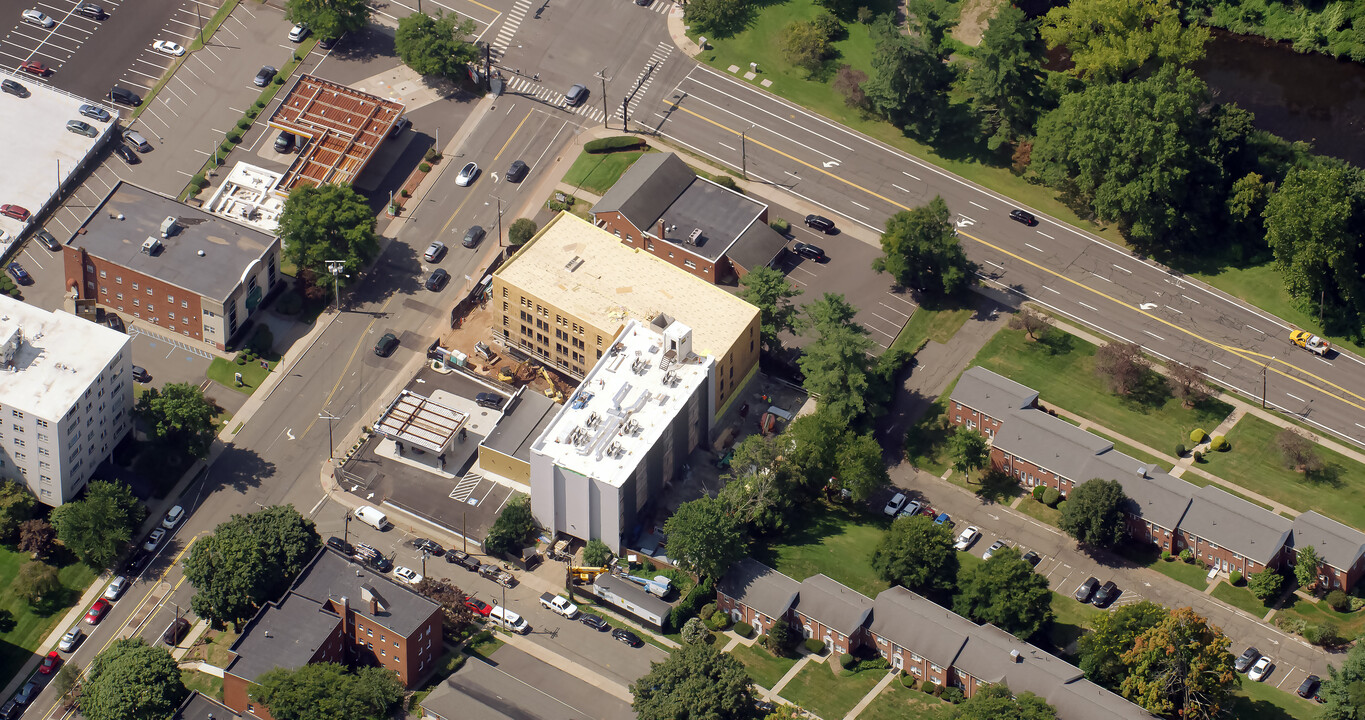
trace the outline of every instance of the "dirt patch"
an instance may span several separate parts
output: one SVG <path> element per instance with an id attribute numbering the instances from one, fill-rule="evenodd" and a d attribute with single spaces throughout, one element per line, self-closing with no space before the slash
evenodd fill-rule
<path id="1" fill-rule="evenodd" d="M 984 31 L 990 20 L 995 14 L 997 8 L 1002 4 L 1003 0 L 966 0 L 960 11 L 958 23 L 951 33 L 954 38 L 967 45 L 974 47 L 979 45 Z"/>

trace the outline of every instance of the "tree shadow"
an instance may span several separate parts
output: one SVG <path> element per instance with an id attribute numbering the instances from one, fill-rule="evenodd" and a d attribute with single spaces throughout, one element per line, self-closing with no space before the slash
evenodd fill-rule
<path id="1" fill-rule="evenodd" d="M 9 633 L 16 627 L 17 623 L 15 618 L 13 612 L 7 609 L 0 609 L 0 634 Z"/>
<path id="2" fill-rule="evenodd" d="M 263 479 L 274 476 L 275 464 L 265 460 L 254 451 L 228 444 L 214 464 L 206 481 L 206 491 L 211 492 L 219 488 L 230 488 L 239 492 L 260 487 Z"/>
<path id="3" fill-rule="evenodd" d="M 1304 474 L 1304 480 L 1315 485 L 1340 488 L 1342 484 L 1341 477 L 1345 470 L 1341 465 L 1334 463 L 1326 463 L 1322 467 L 1308 470 Z"/>
<path id="4" fill-rule="evenodd" d="M 1172 396 L 1165 376 L 1152 370 L 1148 369 L 1124 398 L 1124 403 L 1144 412 L 1157 409 L 1163 406 Z"/>
<path id="5" fill-rule="evenodd" d="M 771 567 L 779 566 L 779 559 L 774 549 L 777 544 L 796 547 L 822 544 L 827 538 L 842 533 L 848 523 L 867 521 L 859 517 L 852 511 L 822 504 L 813 504 L 808 506 L 806 515 L 801 523 L 755 552 L 753 556 Z"/>
<path id="6" fill-rule="evenodd" d="M 1002 470 L 992 469 L 981 478 L 975 493 L 985 504 L 999 504 L 1006 503 L 1023 494 L 1023 490 L 1017 479 Z"/>
<path id="7" fill-rule="evenodd" d="M 1050 356 L 1057 356 L 1069 354 L 1075 348 L 1075 338 L 1071 334 L 1054 330 L 1049 330 L 1036 340 L 1036 344 L 1044 349 Z"/>

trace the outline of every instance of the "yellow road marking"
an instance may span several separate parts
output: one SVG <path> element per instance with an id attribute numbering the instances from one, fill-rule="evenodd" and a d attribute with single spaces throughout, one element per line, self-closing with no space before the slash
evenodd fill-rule
<path id="1" fill-rule="evenodd" d="M 384 313 L 394 296 L 390 296 L 384 303 L 358 339 L 352 352 L 348 358 L 347 362 L 333 387 L 325 399 L 322 407 L 328 407 L 333 397 L 338 390 L 365 339 L 379 319 L 379 315 Z M 314 417 L 300 437 L 306 436 L 313 426 L 317 423 L 320 418 Z"/>
<path id="2" fill-rule="evenodd" d="M 450 216 L 438 234 L 437 239 L 443 238 L 450 226 L 466 204 L 473 195 L 472 193 L 466 195 L 465 199 L 458 205 L 456 209 Z M 495 162 L 517 134 L 532 113 L 528 113 L 501 148 L 493 160 Z"/>

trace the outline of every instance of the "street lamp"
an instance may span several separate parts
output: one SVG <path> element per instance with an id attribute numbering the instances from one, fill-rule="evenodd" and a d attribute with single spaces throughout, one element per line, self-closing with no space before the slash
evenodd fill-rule
<path id="1" fill-rule="evenodd" d="M 334 460 L 334 446 L 332 421 L 341 419 L 328 414 L 320 413 L 318 415 L 319 419 L 325 419 L 328 421 L 329 441 L 329 460 Z"/>
<path id="2" fill-rule="evenodd" d="M 501 206 L 501 201 L 500 197 L 493 196 L 497 203 L 497 227 L 499 247 L 503 247 L 503 239 L 501 227 L 501 220 L 503 213 Z M 485 202 L 486 207 L 489 203 Z"/>
<path id="3" fill-rule="evenodd" d="M 342 260 L 329 260 L 325 261 L 329 272 L 333 275 L 336 298 L 336 309 L 339 314 L 339 288 L 346 262 Z"/>
<path id="4" fill-rule="evenodd" d="M 421 553 L 422 571 L 422 575 L 425 577 L 427 573 L 426 566 L 426 561 L 428 557 L 429 553 L 425 550 Z"/>
<path id="5" fill-rule="evenodd" d="M 349 542 L 349 524 L 352 518 L 351 514 L 348 510 L 344 518 L 343 545 L 348 544 Z"/>

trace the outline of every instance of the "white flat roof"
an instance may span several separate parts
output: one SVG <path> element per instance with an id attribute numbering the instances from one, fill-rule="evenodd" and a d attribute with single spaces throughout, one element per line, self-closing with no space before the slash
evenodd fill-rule
<path id="1" fill-rule="evenodd" d="M 238 162 L 204 207 L 214 214 L 247 224 L 273 235 L 278 227 L 278 220 L 283 208 L 284 200 L 273 192 L 283 174 L 243 162 Z"/>
<path id="2" fill-rule="evenodd" d="M 62 311 L 50 312 L 0 294 L 0 348 L 17 335 L 21 338 L 11 366 L 0 366 L 0 405 L 50 419 L 60 419 L 78 400 L 115 356 L 129 344 L 129 336 Z"/>
<path id="3" fill-rule="evenodd" d="M 376 431 L 403 442 L 438 453 L 443 452 L 454 435 L 464 423 L 467 417 L 464 413 L 404 389 L 390 405 L 376 424 Z"/>
<path id="4" fill-rule="evenodd" d="M 11 79 L 26 87 L 31 97 L 22 98 L 6 93 L 0 95 L 0 114 L 5 120 L 0 126 L 0 147 L 4 147 L 4 172 L 0 172 L 0 204 L 14 204 L 22 206 L 35 216 L 39 215 L 57 190 L 59 183 L 65 183 L 109 133 L 117 132 L 118 109 L 101 101 L 84 99 L 47 85 L 38 77 L 0 70 L 0 79 Z M 0 229 L 9 234 L 11 243 L 32 224 L 0 216 Z M 80 120 L 92 126 L 101 135 L 94 139 L 68 131 L 65 124 L 69 120 Z M 108 123 L 79 115 L 81 104 L 91 104 L 105 109 L 112 117 Z M 0 243 L 0 253 L 5 250 L 4 243 Z"/>
<path id="5" fill-rule="evenodd" d="M 646 324 L 632 320 L 628 322 L 609 353 L 603 355 L 532 448 L 551 457 L 558 466 L 618 487 L 628 478 L 686 403 L 705 382 L 715 359 L 694 354 L 665 363 L 664 335 Z"/>

